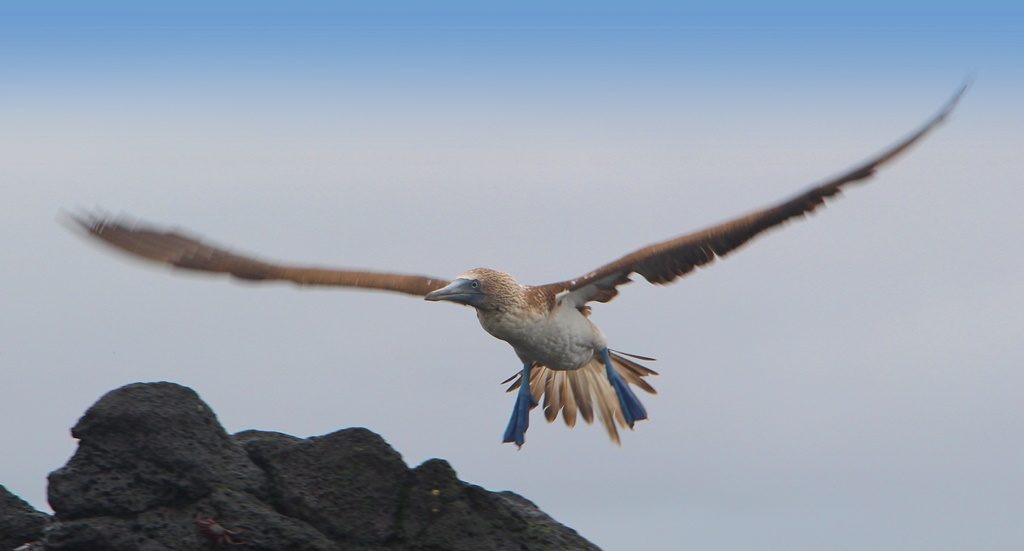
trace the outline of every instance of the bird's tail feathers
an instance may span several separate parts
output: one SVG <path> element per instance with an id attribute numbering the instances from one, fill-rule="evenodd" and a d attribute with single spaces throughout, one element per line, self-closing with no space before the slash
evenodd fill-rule
<path id="1" fill-rule="evenodd" d="M 574 427 L 579 416 L 588 424 L 593 423 L 595 408 L 611 440 L 618 444 L 620 443 L 617 425 L 628 426 L 622 413 L 618 397 L 606 374 L 606 369 L 600 358 L 596 357 L 589 363 L 578 369 L 570 371 L 553 370 L 541 365 L 531 368 L 530 390 L 537 402 L 543 404 L 544 414 L 548 422 L 553 422 L 560 413 L 567 426 Z M 635 385 L 648 393 L 655 394 L 655 389 L 642 378 L 658 373 L 616 352 L 610 352 L 612 363 L 617 372 L 627 383 Z M 506 390 L 510 392 L 519 388 L 522 382 L 521 372 L 505 380 L 502 384 L 513 382 Z"/>
<path id="2" fill-rule="evenodd" d="M 643 361 L 656 361 L 655 358 L 634 354 L 616 350 L 610 350 L 609 351 L 614 354 L 617 354 L 621 356 L 624 356 Z"/>

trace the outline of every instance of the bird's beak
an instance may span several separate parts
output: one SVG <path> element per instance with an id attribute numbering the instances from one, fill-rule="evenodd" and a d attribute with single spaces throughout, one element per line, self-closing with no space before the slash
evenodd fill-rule
<path id="1" fill-rule="evenodd" d="M 429 301 L 449 301 L 468 305 L 472 305 L 479 301 L 483 296 L 478 287 L 473 287 L 475 281 L 467 279 L 459 278 L 442 288 L 429 293 L 424 298 Z"/>

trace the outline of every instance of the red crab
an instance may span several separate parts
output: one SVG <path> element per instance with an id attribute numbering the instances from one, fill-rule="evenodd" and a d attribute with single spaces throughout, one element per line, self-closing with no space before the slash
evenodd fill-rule
<path id="1" fill-rule="evenodd" d="M 212 517 L 204 517 L 197 512 L 195 519 L 198 530 L 219 545 L 240 545 L 246 543 L 236 538 L 241 531 L 227 529 Z"/>

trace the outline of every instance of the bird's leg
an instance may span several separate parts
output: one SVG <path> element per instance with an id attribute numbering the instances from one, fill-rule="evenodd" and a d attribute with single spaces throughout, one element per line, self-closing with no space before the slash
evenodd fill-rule
<path id="1" fill-rule="evenodd" d="M 622 377 L 618 373 L 615 369 L 611 360 L 608 348 L 603 348 L 600 353 L 603 361 L 606 367 L 607 376 L 617 395 L 622 413 L 627 425 L 632 428 L 635 421 L 646 419 L 647 415 L 645 408 Z"/>
<path id="2" fill-rule="evenodd" d="M 521 380 L 512 414 L 504 434 L 503 443 L 514 442 L 519 448 L 525 443 L 525 433 L 529 425 L 529 412 L 537 403 L 530 390 L 530 376 L 532 364 L 525 363 L 521 373 Z"/>

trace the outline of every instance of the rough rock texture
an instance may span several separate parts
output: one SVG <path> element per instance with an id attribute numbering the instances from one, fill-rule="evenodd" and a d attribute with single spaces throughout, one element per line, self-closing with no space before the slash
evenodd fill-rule
<path id="1" fill-rule="evenodd" d="M 43 529 L 49 517 L 41 512 L 36 511 L 28 504 L 8 491 L 4 486 L 0 485 L 0 550 L 9 550 L 28 542 L 38 540 L 42 535 Z"/>
<path id="2" fill-rule="evenodd" d="M 431 459 L 411 471 L 412 479 L 406 486 L 407 498 L 398 523 L 401 541 L 412 542 L 414 549 L 453 550 L 588 549 L 597 549 L 573 531 L 558 523 L 541 511 L 530 501 L 512 492 L 495 493 L 459 480 L 451 466 L 445 460 Z"/>
<path id="3" fill-rule="evenodd" d="M 397 515 L 409 469 L 398 454 L 379 436 L 365 429 L 353 428 L 294 444 L 277 452 L 267 466 L 274 487 L 274 502 L 278 509 L 288 515 L 305 519 L 330 538 L 364 544 L 381 543 L 395 538 Z"/>
<path id="4" fill-rule="evenodd" d="M 495 493 L 460 481 L 446 461 L 433 459 L 410 471 L 400 456 L 381 437 L 363 428 L 346 429 L 306 440 L 275 432 L 247 431 L 229 437 L 207 405 L 190 389 L 169 383 L 131 384 L 109 393 L 87 411 L 72 432 L 80 441 L 78 451 L 68 464 L 50 475 L 49 499 L 56 516 L 41 530 L 47 518 L 26 505 L 0 503 L 0 551 L 39 538 L 47 551 L 177 551 L 231 548 L 250 550 L 470 550 L 597 549 L 575 532 L 557 523 L 524 498 L 510 492 Z M 217 526 L 204 532 L 196 519 L 216 519 Z M 8 525 L 28 527 L 8 537 Z M 18 524 L 18 513 L 35 522 Z"/>
<path id="5" fill-rule="evenodd" d="M 191 389 L 170 383 L 128 385 L 110 392 L 89 409 L 72 430 L 72 436 L 80 440 L 77 452 L 67 464 L 49 475 L 48 500 L 61 519 L 102 516 L 121 516 L 150 510 L 162 506 L 174 507 L 196 501 L 218 488 L 234 489 L 261 498 L 268 497 L 267 477 L 232 440 L 219 424 L 213 412 Z"/>

